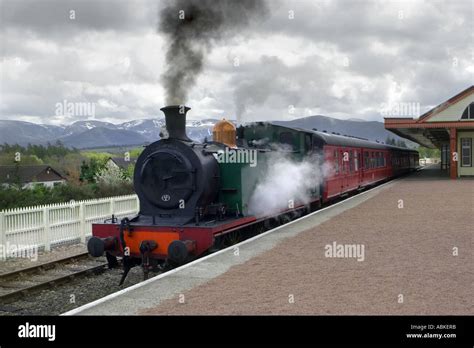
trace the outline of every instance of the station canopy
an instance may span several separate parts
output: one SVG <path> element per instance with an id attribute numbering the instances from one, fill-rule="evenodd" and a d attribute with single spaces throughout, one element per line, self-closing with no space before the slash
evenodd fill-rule
<path id="1" fill-rule="evenodd" d="M 472 129 L 474 128 L 474 85 L 459 93 L 448 100 L 425 113 L 418 118 L 400 117 L 385 117 L 384 122 L 386 129 L 404 138 L 408 139 L 428 148 L 441 148 L 442 145 L 450 142 L 450 133 L 453 129 L 458 131 Z"/>

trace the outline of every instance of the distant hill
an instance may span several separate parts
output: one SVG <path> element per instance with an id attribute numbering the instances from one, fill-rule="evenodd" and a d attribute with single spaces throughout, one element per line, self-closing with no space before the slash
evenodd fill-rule
<path id="1" fill-rule="evenodd" d="M 12 121 L 0 120 L 0 143 L 18 144 L 22 145 L 33 144 L 44 144 L 58 140 L 67 146 L 74 147 L 81 149 L 86 148 L 127 145 L 140 145 L 158 140 L 161 128 L 165 123 L 164 118 L 150 118 L 130 121 L 118 124 L 93 120 L 79 121 L 67 126 L 54 126 L 18 121 Z M 289 121 L 272 121 L 276 124 L 312 130 L 314 128 L 320 131 L 335 132 L 365 138 L 371 140 L 384 142 L 388 136 L 397 140 L 401 138 L 386 130 L 382 122 L 353 119 L 343 120 L 317 115 L 297 119 Z M 212 139 L 212 128 L 218 119 L 207 119 L 199 121 L 187 120 L 187 131 L 188 137 L 201 142 L 205 137 Z M 409 146 L 415 144 L 404 139 Z"/>
<path id="2" fill-rule="evenodd" d="M 18 121 L 0 120 L 0 143 L 27 145 L 29 143 L 34 144 L 45 143 L 61 136 L 64 132 L 64 127 L 36 124 L 28 122 Z"/>
<path id="3" fill-rule="evenodd" d="M 83 132 L 70 135 L 59 139 L 67 146 L 78 148 L 86 148 L 106 146 L 131 145 L 140 145 L 149 142 L 147 138 L 140 134 L 132 131 L 119 129 L 110 129 L 108 128 L 98 127 Z"/>

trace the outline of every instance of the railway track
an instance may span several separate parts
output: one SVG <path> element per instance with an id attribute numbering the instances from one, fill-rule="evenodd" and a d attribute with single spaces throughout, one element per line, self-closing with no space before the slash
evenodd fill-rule
<path id="1" fill-rule="evenodd" d="M 95 259 L 89 256 L 88 253 L 81 253 L 65 258 L 14 271 L 6 273 L 0 274 L 0 304 L 4 304 L 42 289 L 48 289 L 76 278 L 95 273 L 102 272 L 108 265 L 104 258 Z"/>

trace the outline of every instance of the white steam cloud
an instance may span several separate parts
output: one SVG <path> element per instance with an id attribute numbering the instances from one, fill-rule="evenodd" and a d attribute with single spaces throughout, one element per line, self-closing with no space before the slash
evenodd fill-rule
<path id="1" fill-rule="evenodd" d="M 288 209 L 291 202 L 294 202 L 294 207 L 311 202 L 311 190 L 319 190 L 319 186 L 330 171 L 329 165 L 323 163 L 317 155 L 311 156 L 302 161 L 296 161 L 284 155 L 279 151 L 269 156 L 269 161 L 262 177 L 264 179 L 258 183 L 249 203 L 249 213 L 259 217 L 277 213 L 280 211 Z"/>

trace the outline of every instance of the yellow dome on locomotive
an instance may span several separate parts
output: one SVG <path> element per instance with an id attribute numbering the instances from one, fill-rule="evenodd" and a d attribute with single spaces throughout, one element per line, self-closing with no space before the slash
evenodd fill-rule
<path id="1" fill-rule="evenodd" d="M 236 128 L 233 123 L 224 118 L 215 124 L 213 128 L 213 141 L 218 142 L 225 144 L 232 148 L 238 147 L 236 145 Z"/>

